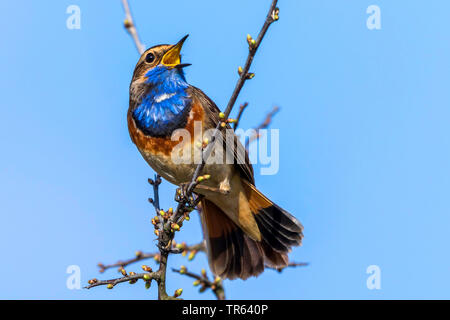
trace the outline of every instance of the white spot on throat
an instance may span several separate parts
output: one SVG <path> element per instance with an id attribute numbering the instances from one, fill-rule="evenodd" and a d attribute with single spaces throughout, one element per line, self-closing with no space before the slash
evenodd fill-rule
<path id="1" fill-rule="evenodd" d="M 169 94 L 165 93 L 155 97 L 154 100 L 157 103 L 159 103 L 172 97 L 176 94 L 175 93 L 171 93 Z"/>

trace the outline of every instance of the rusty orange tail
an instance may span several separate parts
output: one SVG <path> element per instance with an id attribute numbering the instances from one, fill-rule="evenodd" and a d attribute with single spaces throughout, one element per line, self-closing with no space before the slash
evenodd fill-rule
<path id="1" fill-rule="evenodd" d="M 265 266 L 276 268 L 284 268 L 288 263 L 287 253 L 291 251 L 291 247 L 301 245 L 303 228 L 299 221 L 290 214 L 273 203 L 248 182 L 243 181 L 244 188 L 250 208 L 261 234 L 261 241 L 253 240 L 217 206 L 211 201 L 207 199 L 202 199 L 202 223 L 207 244 L 209 265 L 214 274 L 224 278 L 233 279 L 237 278 L 246 279 L 251 276 L 256 276 L 263 272 Z"/>

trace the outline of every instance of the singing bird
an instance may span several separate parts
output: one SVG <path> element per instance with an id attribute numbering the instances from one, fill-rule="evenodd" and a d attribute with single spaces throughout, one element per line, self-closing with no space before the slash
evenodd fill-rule
<path id="1" fill-rule="evenodd" d="M 203 196 L 201 202 L 202 208 L 201 217 L 204 236 L 206 240 L 209 265 L 214 274 L 223 278 L 233 279 L 237 278 L 246 279 L 251 276 L 256 276 L 263 272 L 265 267 L 282 268 L 288 264 L 288 254 L 293 246 L 301 245 L 303 227 L 297 219 L 264 196 L 255 186 L 253 170 L 246 151 L 242 153 L 233 151 L 234 160 L 232 164 L 207 163 L 202 172 L 209 174 L 210 178 L 196 187 L 193 192 Z M 186 83 L 183 68 L 190 64 L 182 64 L 180 52 L 187 35 L 174 45 L 157 45 L 145 51 L 140 58 L 135 68 L 129 90 L 130 95 L 127 119 L 130 137 L 146 161 L 157 173 L 170 182 L 179 186 L 190 182 L 197 166 L 195 162 L 182 163 L 174 162 L 171 151 L 180 143 L 180 139 L 172 139 L 172 134 L 178 129 L 184 129 L 189 132 L 192 140 L 182 152 L 193 153 L 196 145 L 194 132 L 195 122 L 200 123 L 203 131 L 216 127 L 220 120 L 218 107 L 199 89 Z M 223 139 L 223 149 L 239 150 L 243 148 L 233 131 L 234 140 Z M 239 148 L 231 148 L 233 143 Z"/>

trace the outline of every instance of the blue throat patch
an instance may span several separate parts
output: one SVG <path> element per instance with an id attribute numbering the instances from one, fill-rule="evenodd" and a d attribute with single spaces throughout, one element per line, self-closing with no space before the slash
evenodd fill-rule
<path id="1" fill-rule="evenodd" d="M 183 127 L 186 123 L 191 102 L 185 90 L 190 86 L 186 81 L 182 69 L 169 69 L 163 66 L 158 66 L 148 71 L 146 75 L 148 78 L 146 82 L 149 86 L 149 90 L 143 98 L 141 102 L 133 112 L 133 117 L 138 128 L 146 134 L 161 137 L 170 136 L 174 130 Z"/>

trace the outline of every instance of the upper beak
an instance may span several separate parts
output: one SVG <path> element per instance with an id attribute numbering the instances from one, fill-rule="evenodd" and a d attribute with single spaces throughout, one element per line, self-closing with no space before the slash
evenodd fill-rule
<path id="1" fill-rule="evenodd" d="M 169 68 L 182 67 L 187 66 L 185 65 L 181 65 L 181 63 L 180 52 L 184 42 L 187 39 L 188 35 L 186 35 L 176 44 L 169 49 L 164 55 L 161 61 L 161 64 Z"/>

